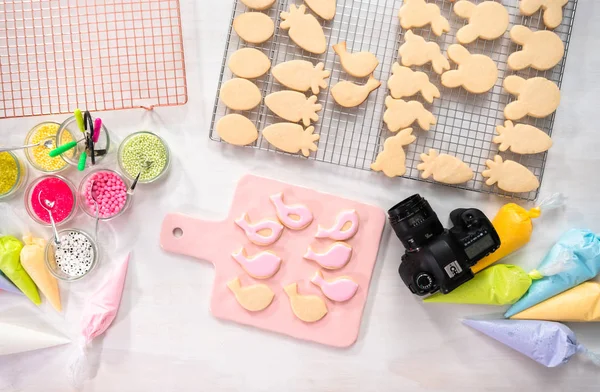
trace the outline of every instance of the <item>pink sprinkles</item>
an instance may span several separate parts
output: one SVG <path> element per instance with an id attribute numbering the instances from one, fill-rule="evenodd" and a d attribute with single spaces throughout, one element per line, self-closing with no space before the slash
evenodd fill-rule
<path id="1" fill-rule="evenodd" d="M 122 211 L 126 204 L 127 198 L 127 187 L 123 180 L 115 173 L 106 171 L 108 172 L 99 172 L 90 177 L 85 186 L 84 193 L 86 207 L 93 217 L 95 214 L 95 208 L 94 197 L 98 204 L 99 210 L 99 217 L 104 219 L 113 217 Z M 94 183 L 92 189 L 92 181 Z"/>

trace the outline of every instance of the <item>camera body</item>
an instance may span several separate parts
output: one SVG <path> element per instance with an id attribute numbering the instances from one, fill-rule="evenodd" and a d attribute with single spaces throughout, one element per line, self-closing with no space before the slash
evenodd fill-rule
<path id="1" fill-rule="evenodd" d="M 426 200 L 419 195 L 413 195 L 390 209 L 388 213 L 390 223 L 406 249 L 399 267 L 399 273 L 404 282 L 414 294 L 422 296 L 440 291 L 445 294 L 450 292 L 474 276 L 470 268 L 480 260 L 498 249 L 500 245 L 500 239 L 490 220 L 480 210 L 472 208 L 455 210 L 450 213 L 451 229 L 445 229 Z"/>

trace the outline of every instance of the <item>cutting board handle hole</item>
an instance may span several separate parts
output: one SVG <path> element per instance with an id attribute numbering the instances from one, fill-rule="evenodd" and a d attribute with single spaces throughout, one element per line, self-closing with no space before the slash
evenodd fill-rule
<path id="1" fill-rule="evenodd" d="M 181 228 L 177 227 L 173 229 L 172 233 L 175 238 L 181 238 L 183 235 L 183 230 Z"/>

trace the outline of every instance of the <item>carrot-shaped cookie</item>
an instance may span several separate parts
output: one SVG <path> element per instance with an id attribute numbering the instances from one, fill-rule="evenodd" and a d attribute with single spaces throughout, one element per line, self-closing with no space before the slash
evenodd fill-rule
<path id="1" fill-rule="evenodd" d="M 463 44 L 467 44 L 472 42 L 479 38 L 487 40 L 493 40 L 503 35 L 509 26 L 509 14 L 506 8 L 500 3 L 493 1 L 486 1 L 476 4 L 470 1 L 463 0 L 456 2 L 453 8 L 454 13 L 461 18 L 468 19 L 469 23 L 458 30 L 456 35 L 459 43 Z"/>
<path id="2" fill-rule="evenodd" d="M 421 65 L 431 62 L 434 70 L 436 73 L 441 74 L 446 70 L 450 70 L 450 65 L 448 61 L 441 52 L 439 45 L 434 42 L 428 42 L 423 38 L 415 34 L 409 30 L 404 35 L 405 43 L 400 46 L 399 51 L 402 65 L 406 66 Z"/>
<path id="3" fill-rule="evenodd" d="M 382 84 L 371 75 L 365 85 L 359 85 L 349 81 L 341 81 L 331 88 L 331 94 L 336 102 L 341 106 L 348 108 L 356 107 L 365 101 L 368 97 L 370 93 L 379 87 Z"/>
<path id="4" fill-rule="evenodd" d="M 339 56 L 341 65 L 346 72 L 351 75 L 359 78 L 368 76 L 373 73 L 379 63 L 379 60 L 372 53 L 364 51 L 361 52 L 351 53 L 347 51 L 347 46 L 345 41 L 344 41 L 332 46 L 335 53 Z"/>
<path id="5" fill-rule="evenodd" d="M 412 133 L 412 128 L 407 128 L 402 130 L 395 135 L 386 139 L 384 143 L 383 151 L 378 154 L 375 162 L 371 164 L 371 169 L 375 171 L 383 171 L 384 174 L 389 177 L 403 176 L 406 172 L 406 164 L 405 166 L 406 156 L 403 147 L 415 141 L 416 137 Z"/>
<path id="6" fill-rule="evenodd" d="M 280 117 L 288 121 L 295 122 L 303 122 L 304 126 L 310 126 L 311 120 L 315 122 L 320 118 L 317 114 L 322 108 L 322 104 L 316 104 L 317 96 L 314 95 L 307 98 L 304 94 L 296 91 L 283 90 L 269 94 L 265 98 L 265 104 L 270 110 Z"/>
<path id="7" fill-rule="evenodd" d="M 521 25 L 517 25 L 512 28 L 510 32 L 511 40 L 519 45 L 522 45 L 522 49 L 511 54 L 508 58 L 507 62 L 510 69 L 515 70 L 521 70 L 530 67 L 542 71 L 547 70 L 557 65 L 563 58 L 565 49 L 563 41 L 556 33 L 547 30 L 533 31 L 526 27 Z"/>
<path id="8" fill-rule="evenodd" d="M 325 52 L 327 48 L 327 44 L 323 29 L 316 18 L 311 14 L 306 14 L 306 6 L 302 5 L 298 6 L 290 4 L 289 12 L 281 12 L 280 16 L 282 20 L 280 27 L 285 30 L 289 30 L 290 38 L 301 48 L 309 52 L 316 54 L 321 54 Z"/>
<path id="9" fill-rule="evenodd" d="M 417 169 L 421 171 L 422 178 L 426 179 L 433 175 L 433 179 L 438 182 L 448 184 L 461 184 L 470 181 L 474 176 L 473 170 L 465 163 L 456 157 L 446 154 L 439 154 L 437 150 L 433 149 L 429 149 L 429 154 L 422 153 L 420 156 L 423 162 L 417 165 Z"/>
<path id="10" fill-rule="evenodd" d="M 514 125 L 512 121 L 506 120 L 503 126 L 499 125 L 496 128 L 498 135 L 493 138 L 494 143 L 500 144 L 499 151 L 505 151 L 510 148 L 510 151 L 520 154 L 537 154 L 548 150 L 552 147 L 553 143 L 552 139 L 546 133 L 535 127 L 525 124 L 518 124 Z"/>
<path id="11" fill-rule="evenodd" d="M 388 95 L 385 100 L 386 110 L 384 113 L 383 120 L 386 124 L 391 132 L 396 132 L 401 129 L 408 127 L 416 121 L 423 130 L 429 130 L 432 125 L 436 124 L 436 118 L 432 113 L 425 109 L 423 105 L 417 101 L 411 101 L 407 102 L 401 99 L 394 99 Z"/>
<path id="12" fill-rule="evenodd" d="M 512 120 L 517 120 L 527 115 L 537 118 L 543 118 L 553 113 L 558 107 L 560 103 L 560 91 L 558 87 L 554 82 L 542 77 L 536 77 L 529 79 L 524 79 L 515 75 L 510 75 L 504 81 L 504 88 L 511 94 L 516 96 L 517 100 L 510 103 L 505 107 L 504 114 L 507 119 Z"/>
<path id="13" fill-rule="evenodd" d="M 304 130 L 301 125 L 292 123 L 278 123 L 266 127 L 262 132 L 263 136 L 270 144 L 283 151 L 290 153 L 298 153 L 300 150 L 304 156 L 309 156 L 310 151 L 317 151 L 317 146 L 315 143 L 319 138 L 321 136 L 313 134 L 314 128 L 312 125 Z"/>
<path id="14" fill-rule="evenodd" d="M 450 32 L 450 26 L 448 20 L 441 15 L 440 9 L 436 4 L 428 3 L 424 0 L 404 0 L 403 4 L 398 13 L 400 24 L 404 29 L 418 28 L 430 24 L 431 28 L 435 35 L 439 36 L 446 32 Z"/>
<path id="15" fill-rule="evenodd" d="M 468 50 L 459 44 L 452 44 L 448 49 L 448 55 L 452 61 L 458 64 L 458 69 L 445 72 L 441 78 L 442 84 L 447 87 L 452 88 L 461 86 L 471 93 L 479 94 L 489 91 L 495 84 L 498 78 L 498 70 L 494 61 L 487 56 L 479 54 L 470 54 Z"/>
<path id="16" fill-rule="evenodd" d="M 324 64 L 321 62 L 314 66 L 311 62 L 303 60 L 292 60 L 276 65 L 272 70 L 272 74 L 277 81 L 288 88 L 299 91 L 304 92 L 312 90 L 313 94 L 319 94 L 320 88 L 324 89 L 328 87 L 327 79 L 330 75 L 330 71 L 324 70 Z"/>
<path id="17" fill-rule="evenodd" d="M 540 184 L 536 176 L 528 169 L 519 163 L 509 160 L 504 161 L 499 155 L 496 155 L 493 161 L 489 159 L 486 163 L 488 170 L 482 171 L 482 176 L 487 178 L 486 183 L 489 187 L 497 183 L 499 188 L 505 191 L 518 193 L 523 192 L 529 192 L 537 189 Z"/>
<path id="18" fill-rule="evenodd" d="M 419 71 L 414 71 L 407 67 L 402 66 L 396 62 L 392 67 L 392 75 L 388 81 L 387 86 L 390 91 L 391 96 L 396 99 L 407 97 L 410 97 L 420 92 L 423 97 L 427 102 L 432 103 L 434 98 L 440 98 L 440 91 L 435 85 L 430 82 L 427 74 Z"/>
<path id="19" fill-rule="evenodd" d="M 546 27 L 553 29 L 557 27 L 561 24 L 563 17 L 562 8 L 567 4 L 569 0 L 521 0 L 519 3 L 519 8 L 522 15 L 531 16 L 541 8 L 543 11 L 543 20 Z"/>

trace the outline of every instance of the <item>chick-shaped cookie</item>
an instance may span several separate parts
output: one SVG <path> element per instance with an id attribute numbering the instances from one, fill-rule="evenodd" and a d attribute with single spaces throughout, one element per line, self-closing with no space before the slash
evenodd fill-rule
<path id="1" fill-rule="evenodd" d="M 517 44 L 522 45 L 522 49 L 511 54 L 508 58 L 507 62 L 510 69 L 515 70 L 521 70 L 530 67 L 542 71 L 550 69 L 559 63 L 563 58 L 565 49 L 563 41 L 556 33 L 547 30 L 533 31 L 526 27 L 521 25 L 517 25 L 512 28 L 510 32 L 511 40 Z"/>
<path id="2" fill-rule="evenodd" d="M 446 70 L 450 70 L 450 65 L 447 59 L 441 52 L 439 45 L 434 42 L 428 42 L 422 37 L 415 34 L 409 30 L 404 35 L 405 42 L 400 47 L 398 53 L 401 58 L 402 65 L 409 67 L 415 65 L 421 66 L 431 61 L 433 69 L 436 73 L 441 74 Z"/>
<path id="3" fill-rule="evenodd" d="M 386 110 L 384 113 L 383 120 L 391 132 L 396 132 L 401 129 L 408 127 L 416 121 L 422 129 L 428 131 L 432 125 L 436 125 L 436 118 L 432 113 L 425 109 L 423 105 L 417 101 L 411 101 L 407 102 L 401 99 L 394 99 L 390 96 L 387 96 L 385 100 Z"/>
<path id="4" fill-rule="evenodd" d="M 311 14 L 306 14 L 306 6 L 302 5 L 298 6 L 290 4 L 289 12 L 281 12 L 280 16 L 282 20 L 280 27 L 285 30 L 289 30 L 289 36 L 299 47 L 309 52 L 316 54 L 321 54 L 325 52 L 327 48 L 327 42 L 322 27 L 316 18 Z"/>
<path id="5" fill-rule="evenodd" d="M 496 128 L 498 135 L 493 138 L 493 143 L 500 144 L 499 151 L 505 151 L 510 148 L 510 151 L 519 154 L 535 154 L 547 151 L 552 147 L 553 142 L 549 135 L 537 128 L 533 126 L 525 124 L 518 124 L 514 125 L 512 121 L 506 120 L 503 126 L 499 125 Z"/>
<path id="6" fill-rule="evenodd" d="M 313 95 L 307 98 L 304 94 L 296 91 L 284 90 L 269 94 L 265 98 L 265 105 L 273 112 L 280 117 L 288 121 L 295 122 L 303 122 L 304 126 L 308 127 L 312 121 L 315 122 L 320 118 L 317 114 L 322 108 L 322 104 L 317 104 L 317 96 Z"/>
<path id="7" fill-rule="evenodd" d="M 504 81 L 504 87 L 510 94 L 515 95 L 517 99 L 506 106 L 504 110 L 505 118 L 511 120 L 518 120 L 528 115 L 537 118 L 543 118 L 553 113 L 558 107 L 560 103 L 560 91 L 558 87 L 554 82 L 542 77 L 537 77 L 529 79 L 525 79 L 515 75 L 510 75 Z"/>
<path id="8" fill-rule="evenodd" d="M 300 295 L 298 292 L 298 288 L 297 283 L 293 283 L 284 287 L 284 290 L 288 296 L 292 310 L 296 317 L 305 322 L 316 322 L 325 316 L 328 311 L 327 307 L 324 301 L 321 297 L 314 295 Z"/>
<path id="9" fill-rule="evenodd" d="M 421 174 L 422 178 L 426 179 L 433 175 L 433 179 L 438 182 L 448 184 L 461 184 L 470 181 L 474 176 L 473 170 L 465 163 L 456 157 L 446 154 L 440 154 L 436 149 L 430 149 L 429 154 L 423 153 L 420 156 L 422 163 L 418 164 L 417 169 L 422 172 Z"/>
<path id="10" fill-rule="evenodd" d="M 557 27 L 561 24 L 563 17 L 562 9 L 570 0 L 520 0 L 519 7 L 521 14 L 526 16 L 530 16 L 536 12 L 541 8 L 543 11 L 543 20 L 546 27 L 553 29 Z"/>
<path id="11" fill-rule="evenodd" d="M 273 291 L 265 284 L 255 284 L 243 287 L 241 285 L 240 279 L 237 277 L 227 283 L 228 288 L 232 291 L 239 304 L 244 308 L 249 311 L 255 312 L 263 310 L 270 305 L 274 297 Z"/>
<path id="12" fill-rule="evenodd" d="M 398 13 L 400 24 L 404 29 L 418 28 L 426 25 L 431 24 L 431 29 L 434 34 L 438 36 L 450 31 L 450 26 L 448 20 L 441 15 L 440 9 L 436 4 L 428 3 L 424 0 L 404 0 L 403 4 Z"/>
<path id="13" fill-rule="evenodd" d="M 347 51 L 347 43 L 344 41 L 332 46 L 335 53 L 339 56 L 341 65 L 346 72 L 353 76 L 361 78 L 372 74 L 380 62 L 375 55 L 366 51 L 351 53 Z"/>
<path id="14" fill-rule="evenodd" d="M 359 85 L 349 81 L 341 81 L 332 87 L 331 94 L 336 102 L 343 107 L 350 108 L 358 106 L 366 100 L 371 92 L 378 88 L 382 84 L 371 75 L 365 85 Z"/>
<path id="15" fill-rule="evenodd" d="M 287 123 L 283 122 L 270 125 L 263 129 L 262 133 L 264 138 L 272 145 L 281 150 L 290 153 L 298 153 L 300 150 L 304 156 L 309 156 L 310 151 L 316 151 L 317 149 L 315 142 L 319 140 L 320 136 L 313 134 L 314 130 L 313 126 L 303 129 L 302 125 L 291 123 Z"/>
<path id="16" fill-rule="evenodd" d="M 487 40 L 493 40 L 503 35 L 509 26 L 509 14 L 506 8 L 500 3 L 493 1 L 487 1 L 477 4 L 472 3 L 471 1 L 461 0 L 456 3 L 453 8 L 455 14 L 460 17 L 468 20 L 468 24 L 459 29 L 456 35 L 459 43 L 463 44 L 467 44 L 472 42 L 479 38 Z"/>
<path id="17" fill-rule="evenodd" d="M 458 64 L 458 69 L 445 72 L 441 77 L 441 81 L 444 86 L 451 88 L 462 86 L 468 91 L 472 93 L 479 94 L 489 91 L 495 84 L 498 78 L 498 70 L 494 61 L 487 56 L 479 54 L 470 54 L 468 50 L 459 44 L 452 44 L 448 49 L 448 55 L 451 60 Z"/>
<path id="18" fill-rule="evenodd" d="M 524 166 L 516 162 L 509 160 L 503 161 L 502 157 L 496 155 L 493 161 L 488 159 L 485 164 L 489 169 L 482 172 L 482 176 L 487 178 L 486 183 L 489 187 L 497 183 L 499 188 L 505 191 L 518 193 L 525 192 L 529 192 L 537 189 L 540 184 L 536 176 L 528 169 Z"/>
<path id="19" fill-rule="evenodd" d="M 370 166 L 373 171 L 383 171 L 384 174 L 389 177 L 403 176 L 406 172 L 406 156 L 403 147 L 415 141 L 416 137 L 412 134 L 413 128 L 407 128 L 402 130 L 395 135 L 386 139 L 384 143 L 383 150 L 377 156 L 376 160 Z"/>
<path id="20" fill-rule="evenodd" d="M 435 85 L 430 82 L 427 74 L 419 71 L 414 71 L 407 67 L 402 66 L 395 62 L 392 67 L 392 75 L 387 82 L 387 86 L 390 91 L 391 96 L 396 99 L 412 96 L 420 92 L 423 97 L 427 102 L 432 103 L 434 98 L 440 98 L 440 91 Z"/>

